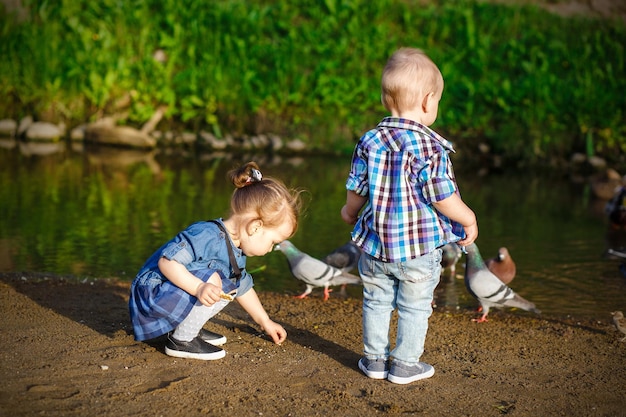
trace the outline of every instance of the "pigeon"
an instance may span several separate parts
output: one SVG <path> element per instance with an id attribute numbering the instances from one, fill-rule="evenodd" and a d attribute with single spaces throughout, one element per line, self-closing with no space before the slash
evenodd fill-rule
<path id="1" fill-rule="evenodd" d="M 621 251 L 615 250 L 611 248 L 608 248 L 606 252 L 608 255 L 612 255 L 614 257 L 619 258 L 626 259 L 626 251 Z"/>
<path id="2" fill-rule="evenodd" d="M 454 243 L 448 243 L 441 248 L 443 252 L 441 261 L 442 273 L 445 268 L 449 268 L 451 278 L 455 276 L 456 265 L 460 259 L 462 255 L 462 251 L 458 244 Z"/>
<path id="3" fill-rule="evenodd" d="M 340 269 L 344 272 L 350 272 L 358 268 L 358 263 L 363 251 L 352 241 L 348 241 L 348 242 L 334 250 L 321 260 L 327 264 Z M 341 287 L 340 294 L 344 296 L 346 295 L 346 288 L 347 284 L 343 284 Z"/>
<path id="4" fill-rule="evenodd" d="M 611 313 L 613 317 L 613 321 L 617 330 L 626 335 L 626 324 L 622 324 L 621 321 L 624 317 L 623 313 L 621 311 L 617 311 Z M 626 336 L 622 338 L 621 337 L 620 341 L 626 341 Z"/>
<path id="5" fill-rule="evenodd" d="M 306 284 L 306 290 L 301 294 L 296 297 L 302 299 L 309 295 L 314 287 L 324 287 L 324 301 L 328 300 L 331 291 L 328 287 L 349 284 L 360 284 L 362 280 L 358 276 L 345 272 L 338 268 L 329 265 L 301 251 L 288 240 L 285 240 L 275 246 L 275 250 L 279 250 L 284 253 L 287 258 L 290 270 L 294 277 L 302 281 Z"/>
<path id="6" fill-rule="evenodd" d="M 362 253 L 362 251 L 353 241 L 348 241 L 348 242 L 334 250 L 325 257 L 323 258 L 323 262 L 336 268 L 340 269 L 345 272 L 350 272 L 358 267 L 358 263 Z"/>
<path id="7" fill-rule="evenodd" d="M 540 314 L 540 312 L 533 303 L 521 297 L 500 280 L 488 269 L 483 260 L 476 244 L 466 245 L 467 254 L 465 274 L 465 284 L 470 294 L 478 300 L 481 306 L 482 312 L 482 316 L 478 319 L 473 319 L 473 321 L 482 322 L 486 322 L 490 307 L 502 308 L 503 307 L 515 307 Z"/>
<path id="8" fill-rule="evenodd" d="M 516 274 L 516 265 L 506 247 L 502 247 L 498 249 L 498 253 L 496 257 L 489 259 L 485 262 L 489 270 L 505 284 L 509 284 L 514 278 Z"/>

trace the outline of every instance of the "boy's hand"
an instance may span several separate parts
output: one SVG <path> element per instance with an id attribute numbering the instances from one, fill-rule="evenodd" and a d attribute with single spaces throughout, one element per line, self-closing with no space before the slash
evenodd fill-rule
<path id="1" fill-rule="evenodd" d="M 469 226 L 464 226 L 464 230 L 466 235 L 466 237 L 457 243 L 461 246 L 466 246 L 470 245 L 475 241 L 478 236 L 478 227 L 476 222 Z"/>

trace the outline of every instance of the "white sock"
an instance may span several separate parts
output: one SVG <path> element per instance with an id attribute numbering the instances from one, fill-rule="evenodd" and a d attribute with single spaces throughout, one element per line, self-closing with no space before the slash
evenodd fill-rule
<path id="1" fill-rule="evenodd" d="M 177 326 L 172 335 L 177 340 L 185 342 L 189 342 L 198 336 L 199 332 L 207 321 L 218 313 L 228 304 L 228 300 L 221 300 L 210 306 L 205 306 L 199 303 L 195 304 L 185 319 Z"/>

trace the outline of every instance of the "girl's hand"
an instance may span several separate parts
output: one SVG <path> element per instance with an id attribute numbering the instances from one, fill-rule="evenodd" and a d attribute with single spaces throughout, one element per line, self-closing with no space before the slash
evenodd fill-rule
<path id="1" fill-rule="evenodd" d="M 262 326 L 262 327 L 266 334 L 272 338 L 273 342 L 279 345 L 286 340 L 287 334 L 286 330 L 279 324 L 270 320 Z"/>
<path id="2" fill-rule="evenodd" d="M 237 297 L 236 299 L 242 307 L 276 344 L 280 344 L 286 340 L 287 333 L 281 325 L 271 320 L 264 309 L 255 290 L 252 288 L 242 295 Z"/>
<path id="3" fill-rule="evenodd" d="M 222 286 L 221 279 L 217 272 L 211 276 L 207 282 L 203 282 L 197 286 L 195 297 L 205 306 L 210 306 L 221 300 L 220 296 L 222 291 Z"/>

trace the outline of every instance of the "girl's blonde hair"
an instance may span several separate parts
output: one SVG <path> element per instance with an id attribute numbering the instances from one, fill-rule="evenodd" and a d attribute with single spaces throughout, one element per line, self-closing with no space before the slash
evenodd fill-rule
<path id="1" fill-rule="evenodd" d="M 287 221 L 291 221 L 293 228 L 292 235 L 296 232 L 302 204 L 301 199 L 301 190 L 290 189 L 280 180 L 273 178 L 263 177 L 258 166 L 255 162 L 250 162 L 229 171 L 228 176 L 236 188 L 232 195 L 230 210 L 232 215 L 238 215 L 248 213 L 255 213 L 258 219 L 262 220 L 267 227 L 276 227 Z"/>
<path id="2" fill-rule="evenodd" d="M 430 93 L 442 93 L 444 84 L 443 78 L 438 68 L 430 58 L 421 49 L 404 47 L 397 50 L 389 59 L 383 71 L 381 83 L 381 100 L 386 109 L 390 111 L 394 109 L 398 111 L 412 109 L 422 104 L 424 97 Z"/>

